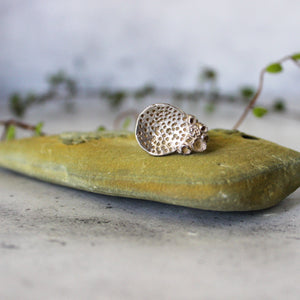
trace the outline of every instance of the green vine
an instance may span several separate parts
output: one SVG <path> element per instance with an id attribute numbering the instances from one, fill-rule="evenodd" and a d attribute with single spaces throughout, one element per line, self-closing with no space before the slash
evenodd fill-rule
<path id="1" fill-rule="evenodd" d="M 12 94 L 9 99 L 9 103 L 10 109 L 13 114 L 18 117 L 23 117 L 25 114 L 28 108 L 35 104 L 40 104 L 55 98 L 59 96 L 59 94 L 64 94 L 65 99 L 70 99 L 74 97 L 77 93 L 77 82 L 73 79 L 63 71 L 59 71 L 47 77 L 48 87 L 47 92 L 39 94 L 31 92 L 24 96 L 17 92 Z"/>
<path id="2" fill-rule="evenodd" d="M 128 98 L 132 98 L 137 101 L 141 101 L 145 98 L 151 96 L 159 96 L 163 94 L 170 94 L 174 102 L 190 101 L 197 102 L 204 98 L 205 102 L 204 108 L 207 113 L 213 113 L 216 109 L 218 102 L 240 103 L 249 102 L 243 113 L 233 128 L 237 130 L 250 111 L 257 117 L 263 117 L 269 110 L 264 107 L 256 106 L 257 100 L 261 94 L 263 87 L 265 73 L 277 74 L 283 71 L 283 64 L 287 61 L 292 61 L 296 66 L 300 67 L 300 53 L 295 54 L 286 56 L 262 69 L 259 76 L 259 81 L 257 90 L 248 85 L 242 87 L 234 94 L 223 94 L 217 89 L 218 75 L 217 71 L 210 67 L 203 68 L 200 72 L 198 78 L 199 88 L 194 90 L 183 90 L 179 89 L 171 90 L 161 90 L 150 84 L 145 85 L 132 91 L 124 89 L 100 89 L 100 94 L 101 99 L 107 100 L 112 108 L 117 108 Z M 47 77 L 48 88 L 45 93 L 37 94 L 31 92 L 24 96 L 19 93 L 14 93 L 10 96 L 9 103 L 10 110 L 18 117 L 22 117 L 26 113 L 27 109 L 33 105 L 45 102 L 63 95 L 65 99 L 71 99 L 77 95 L 78 89 L 78 83 L 64 71 L 59 71 Z M 4 125 L 4 131 L 0 140 L 10 140 L 16 138 L 16 127 L 32 131 L 36 136 L 43 135 L 42 131 L 43 123 L 35 125 L 30 125 L 14 120 L 0 121 L 0 125 Z M 121 127 L 121 121 L 123 121 L 122 129 L 127 129 L 130 124 L 130 120 L 135 118 L 138 113 L 134 110 L 128 110 L 117 116 L 114 126 L 115 129 Z M 286 109 L 285 99 L 279 98 L 274 100 L 270 108 L 273 112 L 284 112 Z M 103 130 L 103 126 L 99 126 L 99 131 Z"/>
<path id="3" fill-rule="evenodd" d="M 269 73 L 274 74 L 280 73 L 283 69 L 282 64 L 287 61 L 292 61 L 296 66 L 300 67 L 300 53 L 295 53 L 297 54 L 289 55 L 284 57 L 278 61 L 269 65 L 262 69 L 260 73 L 259 80 L 258 89 L 245 109 L 243 113 L 237 122 L 234 126 L 233 129 L 237 129 L 239 127 L 246 117 L 251 109 L 253 110 L 253 114 L 258 117 L 261 117 L 268 112 L 267 111 L 266 109 L 262 107 L 255 107 L 256 102 L 260 95 L 262 91 L 263 87 L 265 73 Z M 274 106 L 279 108 L 278 103 Z"/>
<path id="4" fill-rule="evenodd" d="M 40 122 L 36 125 L 32 125 L 22 122 L 14 120 L 10 120 L 2 121 L 0 119 L 0 125 L 4 125 L 4 129 L 3 132 L 1 136 L 1 140 L 12 140 L 16 138 L 16 128 L 19 128 L 33 132 L 34 137 L 35 136 L 41 136 L 46 134 L 42 131 L 43 126 L 43 122 Z"/>

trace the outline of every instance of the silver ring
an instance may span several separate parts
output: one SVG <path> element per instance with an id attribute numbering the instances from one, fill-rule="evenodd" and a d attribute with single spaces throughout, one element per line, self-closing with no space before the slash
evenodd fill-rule
<path id="1" fill-rule="evenodd" d="M 144 109 L 139 115 L 136 124 L 135 133 L 138 144 L 148 153 L 154 156 L 161 156 L 170 154 L 176 152 L 186 155 L 190 154 L 193 152 L 201 152 L 205 151 L 207 147 L 208 135 L 207 136 L 208 129 L 206 126 L 198 121 L 195 116 L 186 113 L 180 109 L 169 104 L 152 104 Z"/>

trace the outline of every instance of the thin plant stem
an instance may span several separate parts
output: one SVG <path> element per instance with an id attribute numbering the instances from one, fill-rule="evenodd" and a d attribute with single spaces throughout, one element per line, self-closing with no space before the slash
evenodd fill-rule
<path id="1" fill-rule="evenodd" d="M 1 140 L 4 140 L 6 136 L 7 131 L 9 127 L 10 126 L 12 125 L 26 130 L 35 131 L 37 127 L 33 125 L 32 125 L 22 122 L 12 119 L 8 120 L 0 120 L 0 125 L 2 125 L 4 126 L 4 130 L 2 136 L 1 135 Z M 41 135 L 45 135 L 46 134 L 42 132 Z"/>
<path id="2" fill-rule="evenodd" d="M 244 120 L 248 114 L 250 110 L 254 108 L 254 106 L 262 91 L 263 87 L 264 80 L 264 76 L 266 72 L 266 67 L 260 71 L 259 82 L 257 90 L 253 97 L 250 101 L 243 113 L 233 128 L 234 130 L 238 129 L 238 128 Z M 288 55 L 277 61 L 276 63 L 280 64 L 286 61 L 290 60 L 296 64 L 296 66 L 300 67 L 300 62 L 292 57 L 292 55 Z"/>

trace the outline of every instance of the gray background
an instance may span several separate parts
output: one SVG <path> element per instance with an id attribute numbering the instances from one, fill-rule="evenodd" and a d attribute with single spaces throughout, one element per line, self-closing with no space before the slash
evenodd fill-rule
<path id="1" fill-rule="evenodd" d="M 283 56 L 300 50 L 299 32 L 300 28 L 300 2 L 295 0 L 260 1 L 218 0 L 205 1 L 191 0 L 182 1 L 110 0 L 63 1 L 59 0 L 46 1 L 36 0 L 0 0 L 0 96 L 4 97 L 14 90 L 26 91 L 44 89 L 46 75 L 62 68 L 77 77 L 85 87 L 114 86 L 134 87 L 149 82 L 153 83 L 161 87 L 193 87 L 197 82 L 196 78 L 200 68 L 204 66 L 212 66 L 220 72 L 220 87 L 224 90 L 236 90 L 238 86 L 247 83 L 256 85 L 259 70 L 267 64 Z M 288 95 L 294 102 L 299 88 L 299 70 L 287 63 L 285 74 L 278 76 L 268 76 L 264 91 L 269 95 L 284 96 Z"/>

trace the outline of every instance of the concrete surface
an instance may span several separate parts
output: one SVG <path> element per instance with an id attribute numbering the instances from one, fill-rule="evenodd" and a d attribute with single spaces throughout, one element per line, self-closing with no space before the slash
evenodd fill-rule
<path id="1" fill-rule="evenodd" d="M 299 299 L 300 289 L 299 283 L 300 271 L 300 188 L 277 206 L 263 211 L 247 213 L 219 213 L 166 205 L 152 202 L 99 195 L 83 192 L 46 183 L 5 170 L 0 168 L 0 299 L 190 299 Z M 48 129 L 52 126 L 52 130 L 70 126 L 70 118 L 55 118 L 48 111 L 40 112 L 38 117 L 47 119 Z M 276 128 L 276 118 L 271 116 L 263 121 L 256 121 L 261 127 L 259 136 L 268 137 L 272 127 Z M 299 123 L 288 120 L 280 123 L 280 130 L 298 133 Z M 287 135 L 280 140 L 284 143 L 289 143 L 299 150 L 300 141 Z M 98 122 L 94 117 L 88 117 L 86 127 L 91 127 Z M 229 123 L 233 120 L 223 115 L 218 119 Z M 244 124 L 251 130 L 251 119 Z M 0 118 L 7 117 L 1 109 Z"/>

